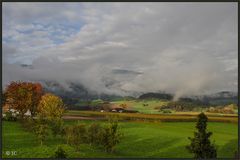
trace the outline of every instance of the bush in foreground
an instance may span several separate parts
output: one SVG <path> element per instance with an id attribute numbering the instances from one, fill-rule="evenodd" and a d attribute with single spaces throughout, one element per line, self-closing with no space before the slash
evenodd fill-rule
<path id="1" fill-rule="evenodd" d="M 109 120 L 110 124 L 108 124 L 108 125 L 104 127 L 101 138 L 101 143 L 107 152 L 113 152 L 116 145 L 119 143 L 122 136 L 122 135 L 119 131 L 118 121 L 115 119 L 111 119 Z"/>
<path id="2" fill-rule="evenodd" d="M 36 134 L 37 138 L 40 143 L 41 147 L 43 144 L 43 143 L 46 139 L 49 134 L 49 127 L 46 123 L 46 120 L 41 118 L 38 118 L 35 123 L 34 132 Z"/>
<path id="3" fill-rule="evenodd" d="M 67 158 L 67 154 L 63 148 L 62 146 L 58 146 L 52 158 Z"/>
<path id="4" fill-rule="evenodd" d="M 91 124 L 88 128 L 85 124 L 79 124 L 71 126 L 67 126 L 64 128 L 64 132 L 66 143 L 70 145 L 75 147 L 78 151 L 79 149 L 80 144 L 84 143 L 92 145 L 102 146 L 107 152 L 113 152 L 116 145 L 120 142 L 120 138 L 122 137 L 122 133 L 119 132 L 118 120 L 110 118 L 109 123 L 110 121 L 110 123 L 104 126 L 95 123 Z"/>
<path id="5" fill-rule="evenodd" d="M 79 149 L 79 145 L 83 143 L 86 143 L 87 141 L 87 134 L 86 125 L 84 124 L 76 124 L 78 125 L 68 126 L 64 128 L 66 143 L 72 146 L 74 146 L 78 149 Z"/>
<path id="6" fill-rule="evenodd" d="M 51 129 L 52 135 L 56 137 L 58 135 L 62 135 L 63 131 L 63 127 L 64 123 L 62 119 L 59 118 L 48 122 L 49 126 Z"/>
<path id="7" fill-rule="evenodd" d="M 90 145 L 94 144 L 97 145 L 101 144 L 101 139 L 103 138 L 101 138 L 103 131 L 103 129 L 101 125 L 97 123 L 95 123 L 91 124 L 88 128 L 87 133 L 88 137 L 88 141 L 90 144 Z"/>
<path id="8" fill-rule="evenodd" d="M 29 117 L 25 117 L 24 119 L 20 120 L 22 128 L 26 131 L 31 132 L 33 132 L 35 127 L 37 124 L 35 120 L 33 118 Z"/>

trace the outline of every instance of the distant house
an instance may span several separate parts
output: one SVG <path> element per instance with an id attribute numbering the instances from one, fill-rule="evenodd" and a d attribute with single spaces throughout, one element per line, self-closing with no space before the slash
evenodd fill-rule
<path id="1" fill-rule="evenodd" d="M 111 112 L 117 112 L 117 110 L 113 109 L 112 108 Z"/>
<path id="2" fill-rule="evenodd" d="M 111 111 L 112 112 L 118 112 L 122 113 L 125 109 L 122 107 L 116 104 L 112 104 L 110 105 Z"/>
<path id="3" fill-rule="evenodd" d="M 125 109 L 118 107 L 113 108 L 111 111 L 114 112 L 118 112 L 122 113 Z"/>

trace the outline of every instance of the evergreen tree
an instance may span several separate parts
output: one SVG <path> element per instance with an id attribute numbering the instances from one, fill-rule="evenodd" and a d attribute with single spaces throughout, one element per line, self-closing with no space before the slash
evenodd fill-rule
<path id="1" fill-rule="evenodd" d="M 188 137 L 191 142 L 191 144 L 190 145 L 186 147 L 189 151 L 189 152 L 194 154 L 194 158 L 215 158 L 217 157 L 216 146 L 215 148 L 214 144 L 211 144 L 210 139 L 209 139 L 212 134 L 212 132 L 208 132 L 206 131 L 207 127 L 207 123 L 208 119 L 206 115 L 204 113 L 200 113 L 198 116 L 198 118 L 196 126 L 197 132 L 194 132 L 194 138 Z"/>

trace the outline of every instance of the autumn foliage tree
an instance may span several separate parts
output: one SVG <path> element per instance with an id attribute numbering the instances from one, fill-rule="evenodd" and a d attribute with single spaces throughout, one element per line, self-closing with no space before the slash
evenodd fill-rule
<path id="1" fill-rule="evenodd" d="M 61 98 L 50 93 L 46 93 L 48 94 L 43 95 L 38 106 L 38 110 L 39 114 L 40 115 L 48 119 L 53 120 L 51 119 L 61 118 L 64 112 L 64 104 Z"/>
<path id="2" fill-rule="evenodd" d="M 43 95 L 37 109 L 38 111 L 38 118 L 47 120 L 47 121 L 51 128 L 54 135 L 61 134 L 62 130 L 63 122 L 62 117 L 64 113 L 65 109 L 64 108 L 64 104 L 61 98 L 49 93 L 48 93 L 44 95 Z"/>
<path id="3" fill-rule="evenodd" d="M 36 114 L 37 108 L 43 94 L 43 89 L 41 85 L 42 84 L 36 83 L 32 86 L 32 105 L 29 109 L 31 113 L 32 116 L 35 116 Z"/>
<path id="4" fill-rule="evenodd" d="M 32 116 L 34 116 L 36 111 L 36 108 L 38 104 L 43 93 L 43 90 L 41 84 L 37 83 L 27 82 L 11 82 L 10 85 L 7 86 L 6 89 L 4 93 L 5 100 L 5 104 L 9 105 L 12 108 L 18 111 L 19 111 L 21 119 L 22 118 L 23 118 L 25 113 L 29 110 L 30 110 Z"/>

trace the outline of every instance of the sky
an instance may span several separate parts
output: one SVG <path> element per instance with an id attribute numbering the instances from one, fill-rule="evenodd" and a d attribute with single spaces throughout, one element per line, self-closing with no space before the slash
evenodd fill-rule
<path id="1" fill-rule="evenodd" d="M 136 92 L 155 92 L 162 91 L 173 93 L 178 97 L 185 95 L 212 93 L 220 91 L 237 91 L 238 41 L 237 32 L 238 21 L 237 16 L 238 12 L 237 3 L 202 3 L 182 3 L 169 2 L 149 3 L 119 3 L 115 2 L 97 3 L 13 3 L 3 2 L 2 10 L 3 16 L 2 26 L 3 88 L 11 81 L 21 80 L 26 81 L 56 81 L 67 89 L 70 82 L 82 84 L 90 91 L 98 93 L 105 93 L 123 95 L 130 95 Z M 21 67 L 20 64 L 29 64 L 31 68 Z"/>

